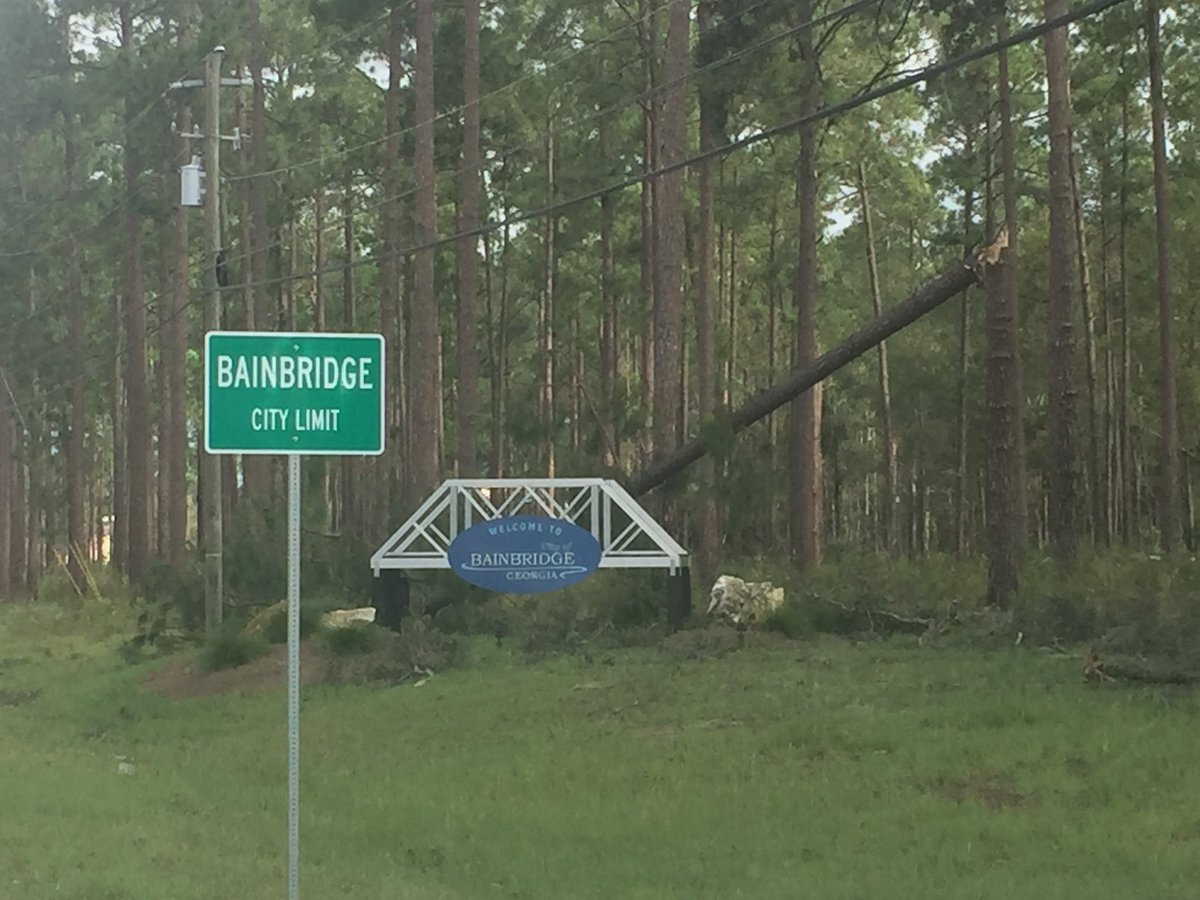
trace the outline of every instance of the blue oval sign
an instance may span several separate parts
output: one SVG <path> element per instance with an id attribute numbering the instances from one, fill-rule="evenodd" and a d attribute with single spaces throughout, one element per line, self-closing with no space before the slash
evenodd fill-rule
<path id="1" fill-rule="evenodd" d="M 598 567 L 602 553 L 599 542 L 586 530 L 567 520 L 538 516 L 513 516 L 480 523 L 460 533 L 450 545 L 446 554 L 451 568 L 461 578 L 479 587 L 502 593 L 540 593 L 579 583 Z"/>

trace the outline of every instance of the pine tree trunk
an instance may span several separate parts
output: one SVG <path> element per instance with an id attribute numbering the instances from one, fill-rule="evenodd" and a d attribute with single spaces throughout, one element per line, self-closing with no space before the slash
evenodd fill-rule
<path id="1" fill-rule="evenodd" d="M 267 201 L 269 160 L 267 135 L 265 86 L 263 75 L 266 59 L 259 0 L 246 0 L 246 11 L 249 36 L 249 50 L 248 67 L 251 80 L 250 135 L 251 176 L 248 182 L 248 192 L 251 230 L 250 237 L 250 278 L 252 285 L 254 327 L 259 330 L 271 330 L 272 320 L 270 294 L 271 286 L 267 284 L 270 247 L 270 231 Z M 258 484 L 250 487 L 251 493 L 258 489 Z"/>
<path id="2" fill-rule="evenodd" d="M 643 307 L 648 313 L 643 321 L 639 384 L 641 405 L 646 422 L 642 444 L 642 450 L 647 459 L 654 452 L 652 423 L 655 370 L 653 331 L 653 314 L 657 289 L 656 280 L 657 230 L 655 224 L 657 181 L 648 177 L 642 182 L 640 199 L 641 227 L 640 284 Z M 639 32 L 643 59 L 643 81 L 645 92 L 653 97 L 658 81 L 658 0 L 638 0 Z M 653 171 L 658 166 L 656 133 L 658 125 L 656 118 L 658 102 L 643 103 L 642 120 L 642 165 L 645 172 Z"/>
<path id="3" fill-rule="evenodd" d="M 1196 531 L 1195 510 L 1191 472 L 1191 460 L 1189 455 L 1183 453 L 1181 462 L 1182 470 L 1183 496 L 1184 505 L 1183 536 L 1185 545 L 1190 552 L 1196 552 Z"/>
<path id="4" fill-rule="evenodd" d="M 581 312 L 580 306 L 576 305 L 572 319 L 572 352 L 571 389 L 572 404 L 571 447 L 576 459 L 581 448 L 582 435 L 581 431 L 583 403 L 582 393 L 583 389 L 584 367 Z"/>
<path id="5" fill-rule="evenodd" d="M 728 302 L 727 253 L 727 228 L 723 217 L 718 217 L 716 241 L 716 306 L 714 310 L 714 318 L 722 327 L 726 324 L 725 311 Z M 725 362 L 717 362 L 717 367 L 714 376 L 717 382 L 717 395 L 722 406 L 727 410 L 732 408 Z M 726 194 L 725 159 L 721 157 L 717 162 L 718 177 L 717 196 L 723 198 Z M 794 347 L 794 332 L 789 337 L 789 346 Z"/>
<path id="6" fill-rule="evenodd" d="M 12 599 L 14 579 L 12 575 L 11 556 L 11 521 L 13 512 L 12 489 L 16 467 L 14 457 L 14 429 L 10 407 L 11 400 L 6 391 L 0 395 L 0 601 Z"/>
<path id="7" fill-rule="evenodd" d="M 487 232 L 482 236 L 483 258 L 485 317 L 485 338 L 487 343 L 488 365 L 487 369 L 489 426 L 486 477 L 496 478 L 498 466 L 495 452 L 498 442 L 498 391 L 499 387 L 498 348 L 498 336 L 493 279 L 494 255 L 491 232 Z"/>
<path id="8" fill-rule="evenodd" d="M 1079 554 L 1078 489 L 1075 420 L 1073 289 L 1076 272 L 1074 253 L 1074 209 L 1071 169 L 1071 113 L 1069 87 L 1068 30 L 1065 26 L 1048 31 L 1044 40 L 1048 96 L 1049 160 L 1049 240 L 1048 333 L 1049 405 L 1048 426 L 1049 462 L 1048 478 L 1050 511 L 1049 526 L 1051 552 L 1060 565 L 1069 566 Z M 1047 21 L 1066 14 L 1069 0 L 1045 0 L 1044 11 Z"/>
<path id="9" fill-rule="evenodd" d="M 423 375 L 414 386 L 411 415 L 414 440 L 411 456 L 413 488 L 419 494 L 427 494 L 437 486 L 442 463 L 437 450 L 441 441 L 439 426 L 441 401 L 439 320 L 434 281 L 434 249 L 428 248 L 416 252 L 413 305 L 411 314 L 410 353 L 413 371 Z M 415 131 L 414 176 L 418 186 L 416 193 L 416 242 L 423 247 L 433 241 L 437 230 L 436 190 L 434 164 L 434 0 L 416 0 Z"/>
<path id="10" fill-rule="evenodd" d="M 508 342 L 509 314 L 509 284 L 510 230 L 506 224 L 502 233 L 497 350 L 497 369 L 499 383 L 496 387 L 495 407 L 496 411 L 493 427 L 493 469 L 496 477 L 502 477 L 505 470 L 506 450 L 504 424 L 506 420 L 508 404 L 508 375 L 509 371 Z M 507 217 L 507 167 L 503 173 L 502 195 L 505 199 L 505 213 Z"/>
<path id="11" fill-rule="evenodd" d="M 171 269 L 171 245 L 174 229 L 163 228 L 158 231 L 154 255 L 157 262 L 157 292 L 154 300 L 156 349 L 157 354 L 151 365 L 154 387 L 154 401 L 155 417 L 153 451 L 150 464 L 148 488 L 152 501 L 151 555 L 160 560 L 167 558 L 168 536 L 166 484 L 171 449 L 168 444 L 169 421 L 170 417 L 166 361 L 170 354 L 167 332 L 173 284 Z M 168 170 L 161 182 L 166 195 L 177 185 L 175 173 Z"/>
<path id="12" fill-rule="evenodd" d="M 683 388 L 681 374 L 683 319 L 684 220 L 683 171 L 679 170 L 661 176 L 658 181 L 655 216 L 657 254 L 654 314 L 654 348 L 655 376 L 653 402 L 654 449 L 657 454 L 669 453 L 679 444 L 678 413 Z M 686 97 L 685 80 L 690 42 L 691 0 L 670 0 L 668 15 L 662 115 L 658 131 L 658 165 L 672 166 L 683 158 L 686 150 Z"/>
<path id="13" fill-rule="evenodd" d="M 286 251 L 281 251 L 281 255 L 287 260 L 286 270 L 279 274 L 283 278 L 280 310 L 281 324 L 282 330 L 295 331 L 297 327 L 297 284 L 294 275 L 299 269 L 299 244 L 295 218 L 291 218 L 282 229 L 281 227 L 279 238 L 281 242 L 286 240 Z"/>
<path id="14" fill-rule="evenodd" d="M 248 330 L 257 330 L 255 308 L 255 279 L 252 272 L 254 249 L 251 202 L 251 184 L 254 166 L 251 154 L 243 153 L 236 156 L 240 168 L 238 225 L 237 229 L 239 248 L 237 256 L 240 271 L 241 297 L 241 326 Z M 234 92 L 234 114 L 236 125 L 242 133 L 248 134 L 250 130 L 249 117 L 244 97 L 244 91 L 240 88 Z M 236 70 L 236 78 L 243 79 L 246 74 L 244 67 L 239 65 Z M 228 315 L 228 310 L 223 310 L 222 320 L 232 326 L 235 324 Z M 224 201 L 225 208 L 232 209 L 232 202 Z"/>
<path id="15" fill-rule="evenodd" d="M 737 381 L 737 362 L 739 309 L 738 304 L 738 233 L 736 225 L 731 222 L 726 229 L 728 244 L 727 256 L 728 270 L 726 281 L 726 301 L 728 349 L 725 364 L 725 378 L 726 404 L 731 410 L 738 401 L 735 389 Z M 734 166 L 731 177 L 733 194 L 737 194 L 737 170 Z"/>
<path id="16" fill-rule="evenodd" d="M 896 488 L 896 473 L 895 444 L 893 434 L 887 347 L 885 340 L 877 346 L 879 400 L 878 417 L 882 449 L 881 458 L 881 474 L 883 490 L 880 500 L 881 543 L 889 555 L 895 553 L 895 537 L 893 519 Z M 858 187 L 873 311 L 877 318 L 882 312 L 882 304 L 875 241 L 865 165 L 861 160 L 858 165 Z"/>
<path id="17" fill-rule="evenodd" d="M 603 459 L 605 466 L 611 468 L 621 463 L 620 432 L 617 421 L 617 387 L 619 374 L 618 353 L 618 338 L 619 316 L 616 264 L 614 255 L 615 199 L 610 193 L 600 197 L 601 217 L 601 289 L 603 304 L 600 339 L 600 367 L 601 403 L 599 427 L 605 432 Z M 601 155 L 606 159 L 611 157 L 608 117 L 604 117 L 598 126 Z"/>
<path id="18" fill-rule="evenodd" d="M 778 207 L 773 201 L 771 210 L 768 243 L 767 267 L 770 273 L 766 289 L 768 306 L 767 384 L 773 383 L 778 373 L 779 357 L 780 311 L 780 294 L 776 273 L 777 253 L 780 234 Z M 772 415 L 768 422 L 768 438 L 773 460 L 778 441 L 778 417 Z"/>
<path id="19" fill-rule="evenodd" d="M 1095 318 L 1085 221 L 1082 206 L 1082 194 L 1079 183 L 1077 157 L 1072 149 L 1071 170 L 1076 249 L 1085 347 L 1088 417 L 1088 493 L 1092 522 L 1092 532 L 1095 539 L 1102 539 L 1107 532 L 1104 495 L 1101 472 L 1101 414 L 1099 408 Z"/>
<path id="20" fill-rule="evenodd" d="M 713 161 L 707 158 L 699 164 L 698 181 L 699 223 L 694 312 L 697 343 L 697 378 L 698 412 L 702 430 L 717 413 L 715 338 L 716 331 L 713 304 L 714 210 Z M 697 518 L 696 566 L 700 585 L 706 587 L 714 582 L 718 571 L 720 547 L 720 522 L 716 494 L 716 464 L 707 457 L 700 465 L 698 473 L 699 492 Z M 719 140 L 713 118 L 713 98 L 702 82 L 700 90 L 700 147 L 705 152 L 717 145 Z M 698 8 L 698 26 L 702 42 L 712 26 L 713 0 L 700 0 Z"/>
<path id="21" fill-rule="evenodd" d="M 922 559 L 928 555 L 928 526 L 927 491 L 923 474 L 921 444 L 915 443 L 912 455 L 913 530 L 913 554 L 915 558 Z M 922 423 L 920 415 L 918 417 L 919 427 Z"/>
<path id="22" fill-rule="evenodd" d="M 139 157 L 133 132 L 135 112 L 131 100 L 127 96 L 125 108 L 126 133 L 123 153 L 126 195 L 125 240 L 126 278 L 124 300 L 127 345 L 126 362 L 128 535 L 126 570 L 131 581 L 138 584 L 145 573 L 149 555 L 149 517 L 148 494 L 150 459 L 149 399 L 147 390 L 146 327 L 141 252 L 141 218 L 136 210 L 141 178 Z M 131 3 L 123 2 L 120 7 L 122 47 L 124 54 L 131 58 L 134 52 Z"/>
<path id="23" fill-rule="evenodd" d="M 357 329 L 357 316 L 354 279 L 355 251 L 354 202 L 353 186 L 348 172 L 343 189 L 342 214 L 343 269 L 342 274 L 342 323 L 345 331 L 352 333 Z M 362 527 L 357 505 L 357 486 L 355 481 L 356 461 L 353 457 L 344 457 L 340 464 L 340 506 L 339 527 L 344 532 L 356 533 Z"/>
<path id="24" fill-rule="evenodd" d="M 325 208 L 325 190 L 322 186 L 313 193 L 314 224 L 313 257 L 313 286 L 312 319 L 314 331 L 321 332 L 327 330 L 324 290 L 324 271 L 326 254 L 324 248 Z"/>
<path id="25" fill-rule="evenodd" d="M 27 520 L 25 563 L 25 583 L 28 594 L 36 601 L 44 563 L 45 545 L 45 467 L 46 451 L 43 431 L 44 410 L 38 378 L 35 374 L 32 389 L 32 401 L 30 405 L 35 414 L 30 420 L 31 431 L 28 436 L 27 489 L 26 494 Z"/>
<path id="26" fill-rule="evenodd" d="M 787 332 L 782 321 L 784 297 L 778 278 L 778 251 L 781 234 L 778 202 L 773 198 L 771 207 L 768 246 L 768 268 L 770 275 L 767 287 L 769 334 L 767 384 L 774 383 L 779 376 L 781 358 L 786 358 L 786 348 L 791 346 L 791 334 Z M 787 528 L 781 524 L 781 517 L 787 521 L 787 495 L 772 497 L 769 508 L 770 547 L 776 552 L 784 552 Z M 772 414 L 768 419 L 767 425 L 769 461 L 773 470 L 778 470 L 780 463 L 780 425 L 783 414 Z M 713 394 L 715 403 L 720 394 L 716 382 L 717 374 L 714 370 Z M 781 348 L 781 333 L 787 337 Z M 713 335 L 714 357 L 716 343 Z"/>
<path id="27" fill-rule="evenodd" d="M 1150 75 L 1156 221 L 1157 289 L 1159 331 L 1159 393 L 1161 436 L 1160 444 L 1159 525 L 1163 550 L 1170 553 L 1179 547 L 1181 538 L 1180 511 L 1178 404 L 1172 324 L 1174 313 L 1174 302 L 1171 279 L 1171 229 L 1169 187 L 1166 150 L 1165 109 L 1159 26 L 1159 0 L 1146 0 L 1146 25 Z"/>
<path id="28" fill-rule="evenodd" d="M 464 99 L 459 221 L 459 233 L 469 235 L 458 242 L 458 308 L 457 335 L 458 377 L 456 433 L 459 478 L 478 475 L 478 389 L 479 385 L 478 344 L 476 329 L 479 260 L 478 256 L 479 236 L 473 233 L 479 227 L 480 181 L 480 116 L 479 112 L 480 68 L 480 0 L 464 0 L 463 92 Z"/>
<path id="29" fill-rule="evenodd" d="M 968 353 L 968 342 L 970 319 L 969 296 L 964 296 L 960 304 L 958 329 L 957 444 L 954 513 L 954 553 L 961 557 L 967 553 L 968 473 L 968 409 L 967 382 L 969 358 Z M 972 246 L 973 210 L 975 197 L 971 186 L 964 189 L 963 218 L 964 252 L 969 252 Z M 983 155 L 988 163 L 988 179 L 990 179 L 991 156 L 990 137 L 988 147 Z M 972 146 L 968 137 L 968 150 Z M 985 189 L 990 191 L 990 183 Z"/>
<path id="30" fill-rule="evenodd" d="M 88 558 L 91 563 L 100 562 L 103 558 L 103 527 L 97 493 L 97 479 L 93 471 L 88 480 L 87 489 L 89 501 L 88 508 Z M 0 422 L 0 428 L 4 427 Z"/>
<path id="31" fill-rule="evenodd" d="M 28 517 L 27 480 L 26 465 L 18 452 L 12 472 L 9 537 L 10 590 L 13 595 L 24 595 L 30 586 L 27 580 L 27 555 Z M 17 444 L 22 443 L 22 429 L 17 431 Z"/>
<path id="32" fill-rule="evenodd" d="M 988 485 L 987 506 L 989 603 L 1005 606 L 1018 586 L 1020 569 L 1024 556 L 1027 517 L 1023 425 L 1023 401 L 1019 339 L 1017 225 L 1014 140 L 1007 51 L 999 52 L 998 87 L 1007 246 L 1000 250 L 998 263 L 989 274 L 986 283 L 988 293 L 987 326 Z M 1009 36 L 1005 12 L 1000 11 L 996 35 L 1001 42 Z"/>
<path id="33" fill-rule="evenodd" d="M 1106 139 L 1104 149 L 1100 159 L 1099 210 L 1101 278 L 1101 303 L 1103 327 L 1104 367 L 1104 470 L 1103 479 L 1105 495 L 1105 542 L 1110 546 L 1116 536 L 1118 523 L 1118 443 L 1116 406 L 1117 386 L 1115 339 L 1113 324 L 1113 285 L 1110 262 L 1110 233 L 1109 228 L 1110 208 L 1109 145 Z"/>
<path id="34" fill-rule="evenodd" d="M 86 410 L 86 364 L 84 338 L 84 308 L 80 251 L 73 220 L 69 220 L 66 247 L 68 341 L 72 362 L 69 423 L 66 442 L 66 460 L 68 572 L 77 592 L 83 589 L 86 549 L 84 495 L 87 462 L 85 456 Z M 65 116 L 64 151 L 65 184 L 69 210 L 76 210 L 78 180 L 75 139 L 75 115 L 68 111 Z M 67 32 L 69 38 L 69 16 L 65 16 Z"/>
<path id="35" fill-rule="evenodd" d="M 555 384 L 555 316 L 556 248 L 557 217 L 552 214 L 546 218 L 543 246 L 542 288 L 539 315 L 539 359 L 540 375 L 539 394 L 540 416 L 544 442 L 542 458 L 545 477 L 555 478 L 556 466 L 556 444 L 557 428 Z M 546 167 L 547 203 L 554 204 L 556 195 L 555 159 L 556 151 L 553 131 L 548 129 L 545 145 Z"/>
<path id="36" fill-rule="evenodd" d="M 1131 544 L 1137 512 L 1135 496 L 1132 433 L 1132 373 L 1131 332 L 1128 273 L 1129 101 L 1127 94 L 1122 100 L 1122 141 L 1119 198 L 1119 315 L 1121 322 L 1119 445 L 1119 474 L 1122 541 L 1127 545 Z"/>
<path id="37" fill-rule="evenodd" d="M 249 265 L 252 303 L 248 310 L 253 316 L 252 328 L 259 330 L 275 330 L 268 273 L 271 241 L 268 214 L 269 157 L 268 152 L 265 87 L 263 72 L 267 62 L 259 0 L 246 0 L 246 11 L 249 40 L 248 70 L 252 83 L 249 127 L 251 176 L 248 181 L 249 228 L 246 232 L 249 239 Z M 266 457 L 246 456 L 241 461 L 243 472 L 243 490 L 246 496 L 265 499 L 271 495 L 272 461 Z"/>
<path id="38" fill-rule="evenodd" d="M 165 348 L 166 400 L 168 407 L 166 442 L 169 448 L 166 458 L 165 491 L 167 534 L 166 556 L 177 567 L 186 561 L 188 530 L 187 491 L 188 454 L 187 386 L 186 373 L 190 271 L 189 236 L 189 208 L 177 204 L 172 212 L 173 224 L 171 239 L 171 286 L 169 318 L 165 326 Z M 191 116 L 186 100 L 181 97 L 176 106 L 176 127 L 181 134 L 191 129 Z M 179 160 L 190 162 L 189 140 L 180 137 L 178 147 Z M 178 43 L 183 46 L 189 38 L 190 28 L 188 22 L 180 22 Z"/>
<path id="39" fill-rule="evenodd" d="M 237 475 L 238 465 L 237 458 L 233 456 L 222 456 L 220 461 L 222 477 L 222 509 L 223 521 L 230 521 L 235 509 L 236 509 L 239 498 L 237 486 Z M 269 459 L 264 461 L 268 464 L 264 467 L 267 476 L 271 476 L 270 463 Z M 269 478 L 267 490 L 271 490 Z"/>
<path id="40" fill-rule="evenodd" d="M 794 558 L 802 568 L 819 564 L 822 556 L 823 512 L 820 435 L 821 431 L 821 387 L 817 385 L 791 403 L 792 465 L 792 524 L 791 545 Z M 817 355 L 815 319 L 818 288 L 817 258 L 818 218 L 818 186 L 815 166 L 818 136 L 815 126 L 809 123 L 799 129 L 800 148 L 797 169 L 797 204 L 799 212 L 798 256 L 795 283 L 795 303 L 797 320 L 795 366 L 801 367 L 813 361 Z M 819 106 L 820 79 L 816 49 L 811 28 L 805 28 L 796 40 L 802 68 L 800 91 L 800 116 L 811 116 Z M 801 27 L 813 20 L 813 0 L 797 0 L 797 18 Z"/>

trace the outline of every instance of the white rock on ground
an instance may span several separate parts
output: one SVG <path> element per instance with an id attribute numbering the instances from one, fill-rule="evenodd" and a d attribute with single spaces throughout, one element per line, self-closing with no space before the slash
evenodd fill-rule
<path id="1" fill-rule="evenodd" d="M 735 576 L 721 575 L 711 589 L 708 613 L 710 617 L 727 621 L 735 625 L 747 625 L 759 624 L 772 612 L 780 608 L 784 602 L 784 589 L 769 582 L 747 582 Z"/>
<path id="2" fill-rule="evenodd" d="M 327 627 L 335 628 L 348 626 L 356 622 L 374 623 L 376 616 L 376 610 L 373 606 L 353 609 L 329 611 L 323 618 L 323 624 Z"/>

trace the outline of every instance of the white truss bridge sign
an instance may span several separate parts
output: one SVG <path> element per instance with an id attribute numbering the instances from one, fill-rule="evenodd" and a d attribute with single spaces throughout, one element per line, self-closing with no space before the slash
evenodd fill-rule
<path id="1" fill-rule="evenodd" d="M 371 566 L 375 577 L 383 570 L 451 569 L 446 552 L 459 533 L 481 522 L 517 515 L 542 515 L 567 520 L 590 532 L 600 544 L 602 554 L 599 568 L 665 568 L 674 574 L 687 565 L 687 552 L 616 480 L 599 478 L 544 478 L 536 479 L 447 479 L 371 557 Z"/>

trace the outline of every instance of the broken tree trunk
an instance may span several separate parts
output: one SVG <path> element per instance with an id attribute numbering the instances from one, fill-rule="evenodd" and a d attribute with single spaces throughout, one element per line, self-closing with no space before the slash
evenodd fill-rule
<path id="1" fill-rule="evenodd" d="M 1193 667 L 1180 665 L 1172 660 L 1150 660 L 1134 658 L 1105 659 L 1091 652 L 1085 659 L 1084 674 L 1085 680 L 1095 683 L 1119 681 L 1161 685 L 1190 685 L 1200 683 L 1200 672 Z"/>
<path id="2" fill-rule="evenodd" d="M 732 433 L 738 433 L 813 387 L 881 342 L 981 280 L 984 268 L 994 264 L 999 254 L 989 247 L 978 253 L 974 259 L 956 263 L 887 312 L 867 324 L 840 344 L 811 362 L 796 369 L 784 380 L 758 392 L 729 415 L 727 426 Z M 710 449 L 702 435 L 651 463 L 629 481 L 627 490 L 636 497 L 652 490 L 707 454 Z"/>

